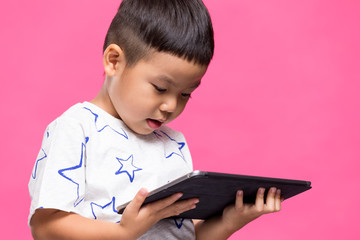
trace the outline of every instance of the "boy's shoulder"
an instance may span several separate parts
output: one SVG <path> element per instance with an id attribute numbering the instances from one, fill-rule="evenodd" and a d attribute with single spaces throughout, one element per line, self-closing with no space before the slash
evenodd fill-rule
<path id="1" fill-rule="evenodd" d="M 84 121 L 98 122 L 98 121 L 106 119 L 106 121 L 111 121 L 113 122 L 118 120 L 112 116 L 99 107 L 89 102 L 84 101 L 86 102 L 78 103 L 76 104 L 67 109 L 58 119 L 66 119 L 70 120 L 83 122 Z"/>
<path id="2" fill-rule="evenodd" d="M 88 102 L 82 102 L 73 105 L 64 112 L 52 122 L 49 125 L 50 127 L 53 126 L 63 125 L 76 127 L 77 126 L 83 128 L 87 128 L 99 122 L 104 122 L 104 118 L 108 117 L 103 110 L 96 106 Z"/>
<path id="3" fill-rule="evenodd" d="M 69 108 L 64 112 L 57 118 L 56 118 L 54 122 L 65 121 L 78 122 L 82 122 L 86 119 L 88 119 L 88 118 L 89 113 L 93 113 L 93 112 L 89 106 L 88 107 L 87 102 L 81 102 L 83 103 L 79 103 L 75 104 Z"/>

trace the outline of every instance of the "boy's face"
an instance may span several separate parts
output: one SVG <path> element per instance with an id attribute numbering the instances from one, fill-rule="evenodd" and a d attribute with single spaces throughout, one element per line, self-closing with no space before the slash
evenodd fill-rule
<path id="1" fill-rule="evenodd" d="M 108 103 L 107 110 L 115 116 L 123 120 L 126 125 L 135 132 L 139 134 L 147 134 L 151 133 L 162 125 L 170 122 L 180 115 L 184 109 L 189 99 L 192 92 L 199 86 L 201 79 L 205 73 L 207 68 L 206 66 L 196 65 L 176 56 L 161 52 L 153 52 L 150 57 L 141 60 L 133 66 L 124 68 L 117 71 L 112 77 L 107 86 Z"/>

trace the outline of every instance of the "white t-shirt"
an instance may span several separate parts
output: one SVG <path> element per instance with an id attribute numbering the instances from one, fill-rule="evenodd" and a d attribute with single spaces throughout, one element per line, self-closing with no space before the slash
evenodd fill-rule
<path id="1" fill-rule="evenodd" d="M 189 150 L 182 134 L 164 126 L 148 135 L 140 135 L 133 132 L 120 120 L 112 116 L 100 108 L 88 102 L 83 102 L 73 106 L 48 126 L 45 132 L 41 149 L 36 161 L 30 178 L 29 187 L 31 202 L 29 221 L 37 208 L 50 208 L 76 213 L 84 217 L 108 221 L 117 223 L 121 220 L 121 215 L 117 214 L 116 207 L 133 199 L 140 188 L 145 187 L 150 191 L 192 171 L 192 162 Z M 194 239 L 194 228 L 191 220 L 177 219 L 166 219 L 161 221 L 140 239 Z"/>

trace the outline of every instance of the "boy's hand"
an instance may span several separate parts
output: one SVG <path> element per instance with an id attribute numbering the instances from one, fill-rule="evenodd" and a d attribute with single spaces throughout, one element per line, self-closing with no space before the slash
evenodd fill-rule
<path id="1" fill-rule="evenodd" d="M 264 198 L 265 188 L 259 188 L 257 194 L 255 204 L 243 204 L 243 191 L 237 191 L 236 201 L 235 205 L 229 206 L 224 209 L 222 217 L 223 222 L 227 227 L 229 231 L 234 232 L 238 230 L 248 223 L 259 217 L 264 214 L 270 213 L 277 212 L 281 210 L 281 193 L 280 189 L 275 189 L 277 188 L 273 187 L 269 189 L 266 199 L 266 203 L 264 202 Z"/>
<path id="2" fill-rule="evenodd" d="M 134 236 L 132 237 L 137 238 L 142 235 L 160 220 L 169 217 L 178 215 L 182 213 L 191 209 L 194 209 L 199 201 L 198 199 L 191 199 L 175 202 L 183 195 L 180 193 L 178 193 L 163 199 L 153 202 L 141 207 L 148 194 L 147 189 L 141 189 L 134 198 L 125 209 L 122 218 L 119 225 L 129 230 L 129 236 Z"/>

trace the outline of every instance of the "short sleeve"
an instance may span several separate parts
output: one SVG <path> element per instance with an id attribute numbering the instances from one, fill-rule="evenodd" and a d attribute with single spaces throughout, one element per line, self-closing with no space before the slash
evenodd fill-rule
<path id="1" fill-rule="evenodd" d="M 85 177 L 86 155 L 86 145 L 88 138 L 85 134 L 81 125 L 78 121 L 64 117 L 60 117 L 49 125 L 44 134 L 42 145 L 35 163 L 29 182 L 29 190 L 31 199 L 31 203 L 29 219 L 29 222 L 36 209 L 43 208 L 51 208 L 69 212 L 76 212 L 84 199 L 85 191 Z"/>

